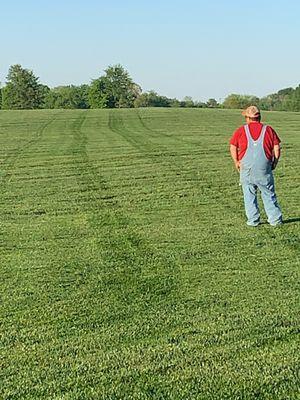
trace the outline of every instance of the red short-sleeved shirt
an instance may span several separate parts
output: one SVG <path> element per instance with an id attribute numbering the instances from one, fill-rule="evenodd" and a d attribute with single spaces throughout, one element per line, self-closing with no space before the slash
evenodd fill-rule
<path id="1" fill-rule="evenodd" d="M 240 161 L 246 153 L 248 143 L 247 138 L 245 131 L 244 126 L 240 126 L 234 133 L 230 140 L 230 143 L 238 148 L 238 160 Z M 281 141 L 277 134 L 271 126 L 267 126 L 266 132 L 264 140 L 264 148 L 266 156 L 268 159 L 272 160 L 273 154 L 273 150 L 275 145 L 279 145 Z M 263 124 L 256 121 L 254 121 L 249 124 L 249 129 L 253 140 L 257 140 L 259 138 L 262 128 Z"/>

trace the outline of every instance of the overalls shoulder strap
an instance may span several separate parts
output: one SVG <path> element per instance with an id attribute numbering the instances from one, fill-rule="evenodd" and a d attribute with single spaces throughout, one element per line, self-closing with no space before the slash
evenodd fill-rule
<path id="1" fill-rule="evenodd" d="M 264 142 L 264 138 L 266 133 L 267 125 L 263 125 L 262 128 L 258 141 L 262 142 L 262 143 Z"/>
<path id="2" fill-rule="evenodd" d="M 248 143 L 251 142 L 251 143 L 256 142 L 263 142 L 264 140 L 265 135 L 267 127 L 267 125 L 263 125 L 261 131 L 261 132 L 258 139 L 255 142 L 253 139 L 250 132 L 249 125 L 247 124 L 245 125 L 244 126 L 245 132 L 247 137 Z"/>
<path id="3" fill-rule="evenodd" d="M 254 140 L 252 138 L 251 136 L 248 124 L 246 124 L 245 123 L 244 128 L 248 141 L 248 143 Z"/>

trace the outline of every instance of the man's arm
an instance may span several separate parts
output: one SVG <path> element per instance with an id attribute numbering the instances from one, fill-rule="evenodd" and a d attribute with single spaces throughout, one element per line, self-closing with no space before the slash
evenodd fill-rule
<path id="1" fill-rule="evenodd" d="M 281 154 L 280 145 L 274 145 L 274 156 L 272 164 L 272 168 L 273 170 L 275 169 L 277 165 Z"/>
<path id="2" fill-rule="evenodd" d="M 230 153 L 235 165 L 235 167 L 239 172 L 240 168 L 240 161 L 238 161 L 238 148 L 234 145 L 230 144 Z"/>

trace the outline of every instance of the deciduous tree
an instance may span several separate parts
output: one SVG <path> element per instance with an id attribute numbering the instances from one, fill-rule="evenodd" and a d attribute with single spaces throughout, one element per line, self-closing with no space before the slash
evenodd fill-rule
<path id="1" fill-rule="evenodd" d="M 227 96 L 222 104 L 224 108 L 236 109 L 240 109 L 245 108 L 253 104 L 259 104 L 259 98 L 255 96 L 248 95 L 244 95 L 232 94 L 228 96 Z"/>
<path id="2" fill-rule="evenodd" d="M 76 109 L 84 109 L 89 108 L 88 96 L 89 90 L 89 85 L 74 86 L 76 85 L 70 85 L 68 86 L 60 86 L 52 89 L 47 93 L 45 104 L 45 108 L 53 108 Z"/>
<path id="3" fill-rule="evenodd" d="M 134 83 L 128 72 L 119 64 L 113 66 L 109 66 L 105 71 L 104 75 L 92 81 L 89 93 L 89 100 L 92 108 L 113 108 L 132 107 L 134 106 L 134 102 L 141 94 L 141 90 L 140 86 Z"/>
<path id="4" fill-rule="evenodd" d="M 39 83 L 39 78 L 35 76 L 31 70 L 25 69 L 20 65 L 18 64 L 10 67 L 7 78 L 7 82 L 2 91 L 2 108 L 7 109 L 29 109 L 42 108 L 44 103 L 45 87 Z"/>

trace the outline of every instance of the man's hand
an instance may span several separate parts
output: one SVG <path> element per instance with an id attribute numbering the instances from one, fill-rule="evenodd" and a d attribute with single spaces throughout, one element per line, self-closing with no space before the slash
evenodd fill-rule
<path id="1" fill-rule="evenodd" d="M 275 169 L 278 163 L 279 159 L 278 158 L 274 158 L 272 164 L 272 170 L 276 170 Z"/>
<path id="2" fill-rule="evenodd" d="M 236 160 L 234 162 L 235 164 L 235 168 L 238 170 L 236 171 L 240 171 L 240 161 Z"/>
<path id="3" fill-rule="evenodd" d="M 273 171 L 276 167 L 278 163 L 280 156 L 281 150 L 280 152 L 280 147 L 279 145 L 275 145 L 273 150 L 274 152 L 274 157 L 272 163 L 272 169 Z"/>
<path id="4" fill-rule="evenodd" d="M 235 167 L 239 172 L 240 170 L 240 161 L 238 161 L 238 150 L 236 146 L 232 145 L 230 145 L 230 150 L 231 156 L 234 162 L 235 166 Z"/>

